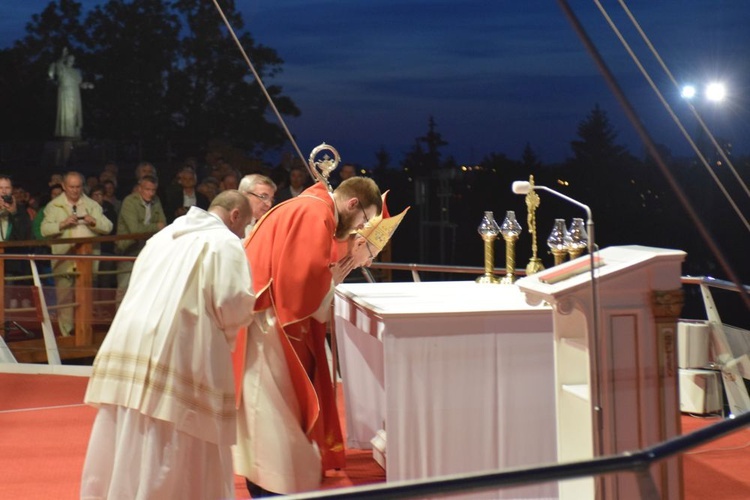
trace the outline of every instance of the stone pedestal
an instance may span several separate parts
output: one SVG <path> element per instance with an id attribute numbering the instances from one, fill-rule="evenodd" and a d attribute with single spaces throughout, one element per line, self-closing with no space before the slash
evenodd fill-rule
<path id="1" fill-rule="evenodd" d="M 78 152 L 88 147 L 88 143 L 80 138 L 56 138 L 55 140 L 47 141 L 44 146 L 42 161 L 42 166 L 49 170 L 56 170 L 63 171 L 76 168 L 75 161 Z"/>

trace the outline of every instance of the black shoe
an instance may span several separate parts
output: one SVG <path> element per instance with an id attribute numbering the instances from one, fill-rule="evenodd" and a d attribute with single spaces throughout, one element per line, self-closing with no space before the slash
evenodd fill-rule
<path id="1" fill-rule="evenodd" d="M 266 490 L 258 485 L 246 479 L 247 488 L 250 494 L 252 499 L 275 496 L 279 496 L 281 494 L 276 493 Z"/>

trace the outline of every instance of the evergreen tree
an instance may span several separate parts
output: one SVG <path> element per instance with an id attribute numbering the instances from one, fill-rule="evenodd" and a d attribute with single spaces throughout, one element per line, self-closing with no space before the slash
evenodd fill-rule
<path id="1" fill-rule="evenodd" d="M 413 149 L 407 152 L 401 164 L 404 171 L 410 178 L 412 178 L 425 175 L 428 171 L 426 155 L 418 138 L 415 142 Z"/>
<path id="2" fill-rule="evenodd" d="M 375 154 L 376 160 L 377 160 L 376 164 L 375 169 L 383 169 L 387 168 L 390 164 L 390 156 L 384 146 L 381 146 L 379 150 Z"/>
<path id="3" fill-rule="evenodd" d="M 581 140 L 572 141 L 571 146 L 575 156 L 566 166 L 572 196 L 590 206 L 597 221 L 597 243 L 601 246 L 632 243 L 636 231 L 642 231 L 644 206 L 641 180 L 646 173 L 641 163 L 622 146 L 615 143 L 617 134 L 612 126 L 606 113 L 597 104 L 585 119 L 578 125 L 578 135 Z"/>
<path id="4" fill-rule="evenodd" d="M 605 111 L 601 109 L 597 103 L 587 117 L 579 124 L 577 132 L 580 139 L 571 142 L 575 162 L 582 168 L 602 168 L 615 162 L 626 154 L 625 148 L 615 143 L 617 135 L 613 128 Z"/>
<path id="5" fill-rule="evenodd" d="M 187 35 L 182 39 L 179 68 L 170 78 L 170 97 L 183 139 L 187 141 L 202 141 L 212 137 L 223 137 L 257 152 L 280 146 L 287 140 L 280 125 L 267 121 L 269 104 L 225 28 L 212 3 L 201 0 L 179 0 L 173 5 L 187 26 Z M 280 113 L 292 116 L 299 116 L 299 110 L 289 98 L 282 95 L 280 86 L 269 85 L 267 78 L 278 73 L 283 62 L 273 49 L 256 44 L 250 34 L 242 31 L 243 23 L 233 1 L 225 1 L 222 9 L 274 101 Z"/>
<path id="6" fill-rule="evenodd" d="M 521 162 L 524 167 L 530 172 L 537 170 L 541 166 L 541 162 L 529 143 L 527 142 L 524 149 L 522 156 Z"/>
<path id="7" fill-rule="evenodd" d="M 434 118 L 430 115 L 428 122 L 428 131 L 425 136 L 419 137 L 418 141 L 426 146 L 426 150 L 424 156 L 424 166 L 427 170 L 427 172 L 433 171 L 441 167 L 440 162 L 441 154 L 439 150 L 442 147 L 448 144 L 442 137 L 440 133 L 436 131 L 437 126 Z"/>

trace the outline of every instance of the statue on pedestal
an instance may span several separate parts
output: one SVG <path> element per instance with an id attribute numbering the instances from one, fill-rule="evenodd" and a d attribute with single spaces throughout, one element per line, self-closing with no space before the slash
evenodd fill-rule
<path id="1" fill-rule="evenodd" d="M 92 84 L 83 81 L 80 70 L 74 67 L 75 56 L 65 47 L 60 58 L 50 65 L 48 73 L 50 79 L 54 81 L 58 87 L 57 116 L 55 130 L 55 137 L 76 139 L 81 137 L 81 130 L 83 122 L 80 90 L 93 88 Z"/>

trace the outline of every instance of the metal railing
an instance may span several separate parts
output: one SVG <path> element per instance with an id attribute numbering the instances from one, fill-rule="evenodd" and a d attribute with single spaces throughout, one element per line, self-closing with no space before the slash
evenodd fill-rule
<path id="1" fill-rule="evenodd" d="M 636 475 L 641 500 L 656 500 L 661 498 L 653 478 L 649 471 L 654 464 L 681 454 L 693 448 L 739 430 L 750 424 L 750 410 L 743 413 L 687 435 L 676 437 L 651 447 L 613 456 L 599 457 L 583 461 L 516 468 L 502 471 L 462 474 L 417 480 L 363 486 L 295 495 L 288 497 L 301 500 L 322 498 L 345 499 L 382 499 L 417 498 L 429 496 L 459 494 L 573 479 L 617 473 L 632 473 Z M 421 273 L 440 273 L 444 275 L 476 274 L 481 275 L 485 269 L 480 267 L 428 265 L 374 262 L 370 269 L 410 272 L 415 283 L 422 281 Z M 681 284 L 699 286 L 706 302 L 707 316 L 714 321 L 719 320 L 712 302 L 710 288 L 735 292 L 741 291 L 734 283 L 709 277 L 682 276 Z M 363 273 L 369 282 L 375 282 L 371 270 L 363 269 Z M 502 274 L 504 269 L 495 269 L 495 274 Z M 524 274 L 524 270 L 518 270 L 516 274 Z M 746 291 L 750 291 L 750 287 L 743 285 Z"/>
<path id="2" fill-rule="evenodd" d="M 30 360 L 43 361 L 45 357 L 50 364 L 60 364 L 59 347 L 76 356 L 93 356 L 103 335 L 94 331 L 93 325 L 97 323 L 96 313 L 103 305 L 114 305 L 115 300 L 95 301 L 94 282 L 97 262 L 118 261 L 132 261 L 135 257 L 95 255 L 94 248 L 98 244 L 123 240 L 144 240 L 149 238 L 151 233 L 84 238 L 50 239 L 0 242 L 0 306 L 0 324 L 5 331 L 8 317 L 15 314 L 32 314 L 36 322 L 41 324 L 45 347 L 30 347 L 26 350 Z M 9 277 L 9 283 L 27 282 L 31 293 L 29 304 L 21 307 L 6 307 L 6 279 L 5 272 L 7 260 L 29 261 L 31 275 Z M 73 281 L 71 298 L 63 303 L 48 306 L 43 288 L 42 278 L 54 278 L 67 277 Z M 55 342 L 54 328 L 48 312 L 72 309 L 74 330 L 70 336 L 61 337 Z M 39 273 L 36 264 L 40 261 L 75 261 L 75 272 Z M 70 245 L 70 249 L 64 254 L 40 253 L 25 253 L 32 249 L 54 245 Z M 1 336 L 0 350 L 9 353 Z M 36 339 L 29 339 L 29 343 L 34 343 Z"/>
<path id="3" fill-rule="evenodd" d="M 463 474 L 391 483 L 385 483 L 292 495 L 287 498 L 302 499 L 332 498 L 339 499 L 376 499 L 417 498 L 426 496 L 458 494 L 493 489 L 510 487 L 618 473 L 632 473 L 637 475 L 641 499 L 652 500 L 661 498 L 649 470 L 654 464 L 736 431 L 750 424 L 750 411 L 684 436 L 677 437 L 645 449 L 583 461 L 518 468 L 500 471 Z M 454 266 L 374 262 L 371 270 L 405 271 L 411 274 L 413 281 L 421 281 L 421 273 L 440 273 L 444 275 L 484 274 L 484 267 Z M 41 260 L 76 259 L 82 261 L 133 260 L 133 257 L 80 255 L 17 255 L 0 253 L 0 264 L 7 259 Z M 707 277 L 682 277 L 682 284 L 732 291 L 739 291 L 734 283 Z M 363 268 L 363 273 L 369 281 L 374 281 L 371 271 Z M 90 238 L 85 243 L 90 244 L 101 238 Z M 524 270 L 517 270 L 516 275 L 524 275 Z M 501 274 L 503 269 L 495 269 L 496 273 Z M 48 242 L 55 245 L 62 241 Z M 113 237 L 103 237 L 109 240 Z"/>
<path id="4" fill-rule="evenodd" d="M 294 495 L 286 497 L 299 500 L 327 498 L 336 499 L 358 499 L 362 500 L 416 498 L 427 496 L 455 494 L 565 480 L 615 473 L 635 473 L 638 477 L 641 500 L 656 500 L 661 498 L 649 472 L 650 467 L 654 464 L 736 431 L 750 424 L 750 411 L 733 419 L 728 419 L 683 436 L 677 437 L 642 450 L 582 461 L 512 469 L 499 472 L 488 472 L 465 474 L 391 483 L 385 483 Z"/>

